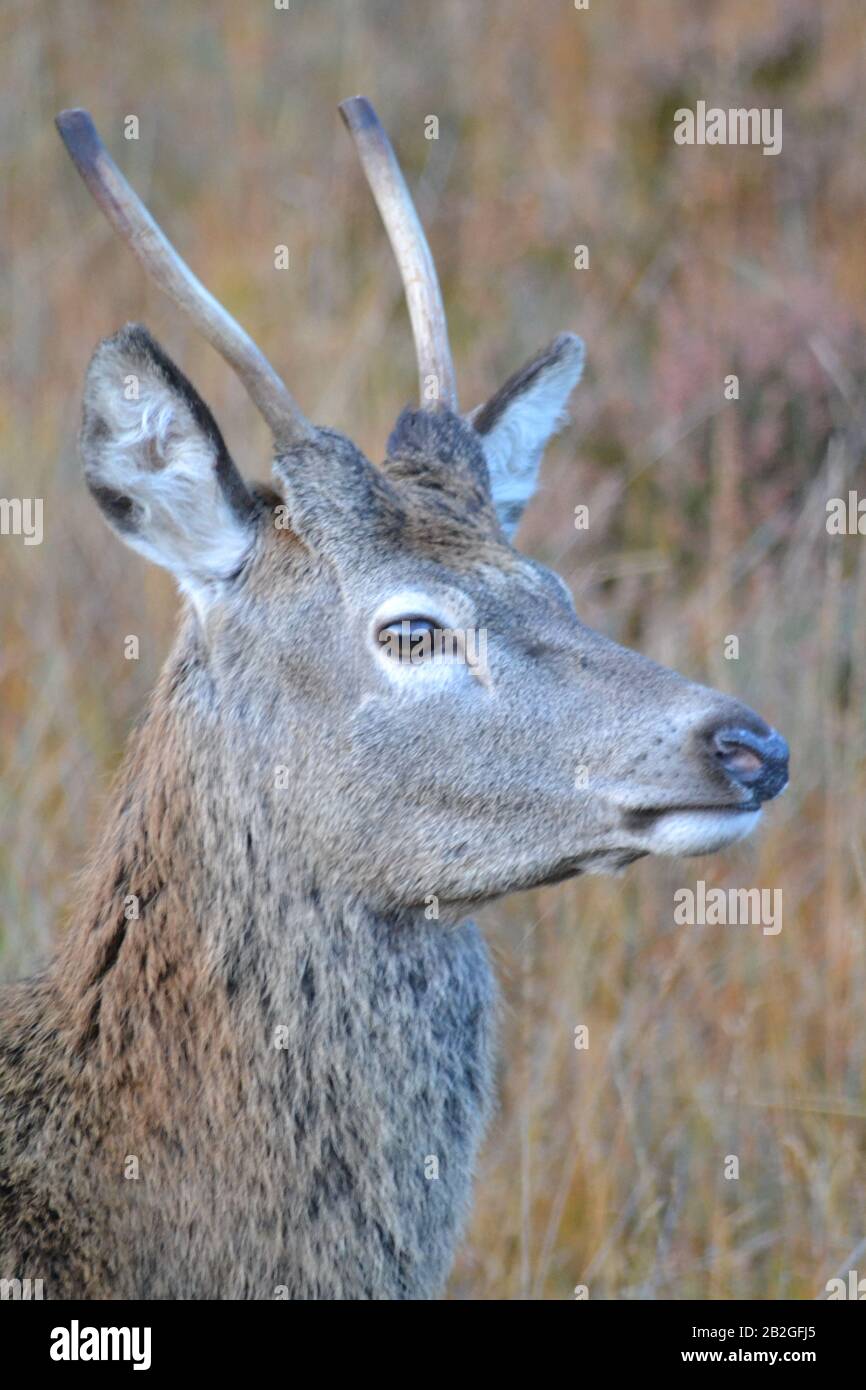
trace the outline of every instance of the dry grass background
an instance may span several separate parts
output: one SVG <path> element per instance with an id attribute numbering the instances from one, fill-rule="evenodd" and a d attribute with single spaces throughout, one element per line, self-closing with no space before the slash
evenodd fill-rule
<path id="1" fill-rule="evenodd" d="M 165 655 L 177 606 L 169 581 L 110 539 L 81 486 L 75 441 L 82 374 L 95 341 L 131 317 L 148 322 L 212 404 L 242 467 L 264 477 L 268 444 L 237 382 L 145 280 L 89 201 L 52 128 L 60 107 L 87 104 L 119 161 L 199 274 L 263 343 L 312 417 L 348 431 L 375 456 L 415 381 L 397 275 L 335 105 L 358 90 L 372 97 L 395 140 L 437 253 L 465 405 L 474 404 L 535 348 L 566 326 L 585 335 L 589 364 L 570 428 L 552 450 L 521 544 L 566 574 L 587 621 L 664 662 L 745 697 L 786 733 L 793 748 L 793 784 L 753 843 L 707 861 L 639 863 L 621 880 L 592 879 L 522 896 L 485 914 L 504 992 L 500 1108 L 481 1163 L 474 1216 L 451 1287 L 456 1298 L 563 1298 L 584 1282 L 593 1297 L 815 1297 L 836 1271 L 866 1262 L 866 1132 L 864 759 L 866 540 L 827 537 L 825 499 L 866 483 L 863 476 L 865 349 L 864 15 L 858 0 L 659 0 L 575 9 L 569 0 L 337 0 L 185 5 L 86 0 L 60 5 L 5 2 L 0 13 L 4 78 L 0 95 L 3 225 L 0 493 L 45 498 L 45 544 L 0 541 L 3 776 L 0 969 L 17 974 L 47 949 L 125 738 Z M 776 159 L 749 148 L 679 148 L 672 140 L 672 111 L 698 101 L 783 108 L 784 150 Z M 695 882 L 783 889 L 784 929 L 674 927 L 673 892 Z M 590 531 L 572 530 L 573 505 L 590 505 Z M 740 374 L 740 402 L 722 400 L 726 373 Z M 123 660 L 125 634 L 141 636 L 141 661 Z M 290 246 L 291 271 L 274 272 L 275 244 Z M 590 270 L 572 268 L 575 244 L 590 246 Z M 139 115 L 140 141 L 123 140 L 125 115 Z M 740 1156 L 740 1181 L 724 1180 L 725 1155 Z M 590 1050 L 574 1051 L 573 1028 L 589 1025 Z M 740 660 L 724 660 L 723 639 L 739 635 Z M 426 115 L 440 117 L 439 142 L 424 140 Z"/>

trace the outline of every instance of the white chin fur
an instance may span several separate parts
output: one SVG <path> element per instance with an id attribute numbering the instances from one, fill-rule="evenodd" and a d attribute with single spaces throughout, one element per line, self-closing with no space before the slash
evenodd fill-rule
<path id="1" fill-rule="evenodd" d="M 745 812 L 703 810 L 699 811 L 674 811 L 660 816 L 642 839 L 642 849 L 653 855 L 686 856 L 712 853 L 749 835 L 755 828 L 761 816 L 761 811 Z"/>

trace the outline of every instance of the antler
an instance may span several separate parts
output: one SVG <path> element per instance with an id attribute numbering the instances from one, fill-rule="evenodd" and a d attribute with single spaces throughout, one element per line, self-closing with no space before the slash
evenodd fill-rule
<path id="1" fill-rule="evenodd" d="M 448 339 L 446 319 L 438 279 L 430 249 L 390 141 L 371 104 L 364 96 L 357 96 L 340 103 L 341 115 L 353 139 L 400 269 L 414 336 L 422 403 L 426 404 L 430 377 L 435 378 L 439 397 L 429 405 L 441 403 L 457 411 L 456 383 Z"/>
<path id="2" fill-rule="evenodd" d="M 56 118 L 56 127 L 87 188 L 117 233 L 130 247 L 156 284 L 187 313 L 204 338 L 222 355 L 244 383 L 250 397 L 271 428 L 277 445 L 290 446 L 312 437 L 315 432 L 298 407 L 290 392 L 248 334 L 205 288 L 174 249 L 107 152 L 89 113 L 84 108 L 62 111 Z"/>

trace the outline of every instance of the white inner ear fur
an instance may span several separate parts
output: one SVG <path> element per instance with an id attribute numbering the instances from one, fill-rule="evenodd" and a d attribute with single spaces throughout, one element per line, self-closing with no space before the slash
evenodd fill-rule
<path id="1" fill-rule="evenodd" d="M 132 498 L 138 511 L 135 531 L 120 533 L 127 544 L 161 566 L 168 568 L 201 612 L 219 583 L 238 571 L 253 542 L 253 530 L 239 518 L 224 495 L 216 473 L 217 456 L 213 443 L 196 423 L 185 401 L 159 380 L 140 381 L 138 400 L 127 399 L 119 382 L 102 379 L 90 402 L 105 421 L 109 434 L 93 449 L 88 469 L 89 480 Z"/>
<path id="2" fill-rule="evenodd" d="M 536 490 L 541 457 L 549 440 L 569 419 L 565 403 L 582 375 L 584 356 L 582 345 L 541 371 L 535 379 L 508 404 L 490 431 L 480 437 L 490 476 L 493 500 L 503 529 L 510 540 L 516 530 L 523 510 Z"/>

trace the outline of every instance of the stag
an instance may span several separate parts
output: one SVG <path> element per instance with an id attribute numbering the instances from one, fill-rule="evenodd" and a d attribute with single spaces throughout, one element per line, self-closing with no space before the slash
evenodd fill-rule
<path id="1" fill-rule="evenodd" d="M 505 894 L 588 872 L 615 871 L 643 855 L 709 853 L 748 834 L 787 778 L 784 740 L 745 705 L 663 668 L 582 625 L 564 582 L 511 543 L 542 458 L 583 369 L 583 344 L 563 333 L 473 412 L 460 414 L 436 269 L 394 154 L 370 103 L 358 96 L 341 107 L 397 258 L 412 320 L 421 405 L 401 412 L 378 467 L 334 429 L 312 425 L 253 341 L 190 272 L 111 160 L 85 110 L 62 112 L 57 127 L 93 198 L 144 267 L 237 373 L 274 436 L 273 487 L 248 486 L 235 466 L 208 406 L 145 328 L 129 325 L 97 347 L 86 376 L 81 444 L 86 484 L 118 539 L 174 575 L 183 598 L 179 634 L 124 761 L 64 935 L 43 972 L 4 989 L 0 1006 L 0 1277 L 41 1277 L 47 1298 L 426 1299 L 442 1292 L 469 1203 L 473 1167 L 491 1105 L 495 991 L 485 943 L 468 914 Z M 483 664 L 426 640 L 440 632 L 486 634 Z"/>

